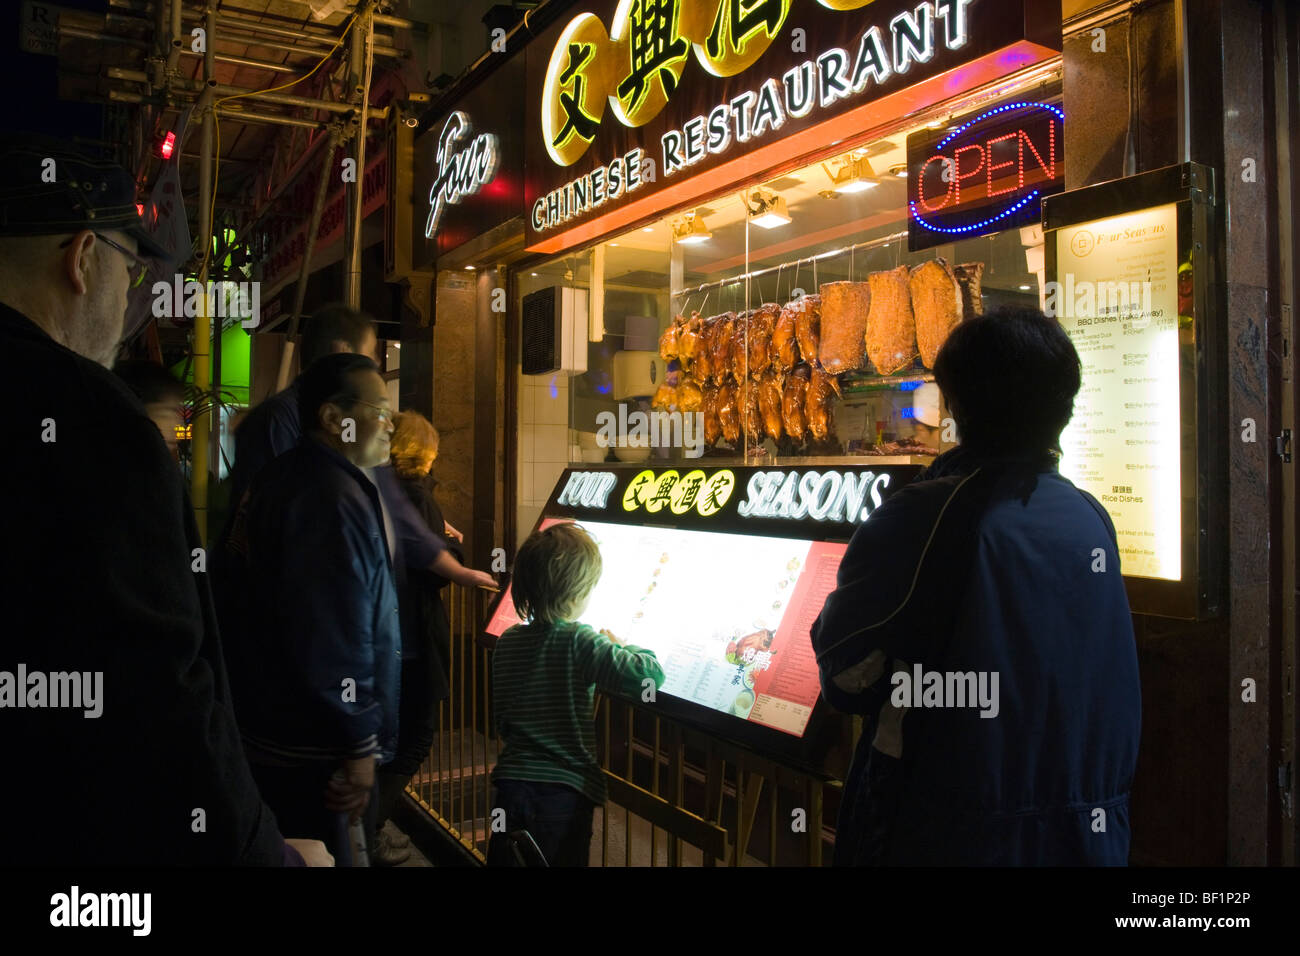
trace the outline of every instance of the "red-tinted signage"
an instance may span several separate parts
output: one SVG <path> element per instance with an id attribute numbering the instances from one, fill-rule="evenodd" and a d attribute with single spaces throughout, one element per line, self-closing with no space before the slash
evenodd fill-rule
<path id="1" fill-rule="evenodd" d="M 994 104 L 955 120 L 939 129 L 927 130 L 908 137 L 909 248 L 913 251 L 1039 222 L 1041 198 L 1064 190 L 1064 117 L 1059 97 L 1046 101 L 1016 100 Z"/>

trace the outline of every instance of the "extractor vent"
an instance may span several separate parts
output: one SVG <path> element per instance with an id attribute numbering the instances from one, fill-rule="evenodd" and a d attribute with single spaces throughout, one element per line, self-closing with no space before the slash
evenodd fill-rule
<path id="1" fill-rule="evenodd" d="M 587 371 L 588 294 L 586 290 L 563 287 L 549 287 L 524 297 L 522 304 L 522 372 L 526 375 L 542 375 L 560 371 L 570 374 L 581 374 Z"/>

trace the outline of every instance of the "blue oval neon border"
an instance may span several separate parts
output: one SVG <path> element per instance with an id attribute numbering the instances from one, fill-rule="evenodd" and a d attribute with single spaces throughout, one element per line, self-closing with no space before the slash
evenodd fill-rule
<path id="1" fill-rule="evenodd" d="M 1036 108 L 1048 110 L 1053 113 L 1064 123 L 1065 118 L 1062 110 L 1049 104 L 1022 101 L 1003 105 L 988 111 L 965 123 L 946 137 L 936 146 L 936 150 L 942 149 L 947 143 L 970 127 L 980 122 L 987 117 L 1020 108 Z"/>
<path id="2" fill-rule="evenodd" d="M 958 227 L 945 227 L 931 224 L 925 221 L 916 211 L 916 204 L 914 200 L 909 203 L 911 214 L 916 221 L 927 229 L 948 234 L 971 232 L 985 227 L 1014 213 L 1039 196 L 1039 190 L 1033 190 L 1030 194 L 1012 206 L 995 216 L 977 223 Z"/>
<path id="3" fill-rule="evenodd" d="M 944 227 L 929 223 L 916 212 L 916 201 L 910 201 L 909 206 L 912 216 L 919 224 L 932 231 L 948 234 L 969 232 L 984 228 L 1017 211 L 1040 194 L 1035 189 L 1027 196 L 998 215 L 978 223 L 957 227 Z M 1063 124 L 1065 119 L 1063 111 L 1053 105 L 1031 102 L 1017 102 L 1000 106 L 981 114 L 965 123 L 942 140 L 934 149 L 940 150 L 949 142 L 970 127 L 993 115 L 1021 108 L 1036 108 L 1051 111 Z"/>

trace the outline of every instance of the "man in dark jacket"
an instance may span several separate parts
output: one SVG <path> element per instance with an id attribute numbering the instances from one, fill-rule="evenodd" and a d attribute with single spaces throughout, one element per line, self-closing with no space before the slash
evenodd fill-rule
<path id="1" fill-rule="evenodd" d="M 342 813 L 360 819 L 375 783 L 375 764 L 392 758 L 396 745 L 401 639 L 397 597 L 389 547 L 391 536 L 374 482 L 365 471 L 386 462 L 393 425 L 385 384 L 372 360 L 363 356 L 339 353 L 319 360 L 301 376 L 298 387 L 300 416 L 307 429 L 297 448 L 275 459 L 257 474 L 236 518 L 228 546 L 246 602 L 246 618 L 233 624 L 227 640 L 236 711 L 254 773 L 267 801 L 286 824 L 323 840 L 342 863 L 351 859 Z"/>
<path id="2" fill-rule="evenodd" d="M 231 513 L 214 551 L 213 578 L 223 628 L 229 631 L 242 611 L 243 598 L 226 563 L 227 547 L 240 502 L 252 482 L 267 465 L 297 446 L 303 433 L 299 414 L 302 374 L 284 390 L 260 403 L 236 429 L 236 456 L 231 475 Z M 413 594 L 403 587 L 409 569 L 421 586 L 427 586 L 433 576 L 469 587 L 496 585 L 491 575 L 464 567 L 459 558 L 425 522 L 399 484 L 392 468 L 385 465 L 368 472 L 377 486 L 385 518 L 391 525 L 390 546 L 398 587 L 408 601 Z M 377 338 L 371 316 L 337 302 L 320 308 L 307 321 L 303 336 L 301 360 L 304 371 L 326 356 L 353 353 L 369 357 L 375 352 Z M 410 856 L 405 844 L 390 846 L 388 841 L 371 841 L 370 861 L 382 865 L 399 862 Z M 400 795 L 392 795 L 390 803 L 394 804 Z"/>
<path id="3" fill-rule="evenodd" d="M 843 796 L 836 841 L 837 864 L 988 864 L 1125 865 L 1130 847 L 1128 803 L 1140 732 L 1140 687 L 1131 619 L 1111 519 L 1095 499 L 1058 474 L 1059 435 L 1071 416 L 1080 381 L 1079 357 L 1060 325 L 1034 311 L 1006 310 L 964 323 L 954 331 L 936 361 L 935 376 L 956 421 L 961 444 L 879 508 L 854 534 L 833 591 L 812 631 L 825 697 L 836 709 L 868 716 Z"/>
<path id="4" fill-rule="evenodd" d="M 0 440 L 10 458 L 0 473 L 7 508 L 0 591 L 8 616 L 0 635 L 0 732 L 12 772 L 0 793 L 0 814 L 9 823 L 0 849 L 4 865 L 273 865 L 329 861 L 320 842 L 304 840 L 287 845 L 253 783 L 234 721 L 199 539 L 179 471 L 143 406 L 108 369 L 119 349 L 127 295 L 146 255 L 161 254 L 141 228 L 134 206 L 134 183 L 124 171 L 52 143 L 0 143 L 0 348 L 8 409 L 0 419 Z"/>

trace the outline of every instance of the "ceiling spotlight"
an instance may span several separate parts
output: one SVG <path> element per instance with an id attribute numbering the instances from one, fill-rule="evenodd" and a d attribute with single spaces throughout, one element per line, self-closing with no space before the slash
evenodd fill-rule
<path id="1" fill-rule="evenodd" d="M 611 242 L 608 244 L 612 247 L 617 247 L 621 244 L 617 242 Z"/>
<path id="2" fill-rule="evenodd" d="M 1029 285 L 1023 284 L 1018 287 L 1020 291 L 1029 291 L 1032 287 Z"/>
<path id="3" fill-rule="evenodd" d="M 464 268 L 469 271 L 473 271 L 477 268 L 473 265 L 468 265 Z"/>
<path id="4" fill-rule="evenodd" d="M 901 178 L 906 178 L 908 175 L 908 168 L 906 164 L 895 164 L 889 168 L 890 175 Z"/>
<path id="5" fill-rule="evenodd" d="M 766 229 L 770 229 L 789 224 L 791 220 L 785 199 L 770 189 L 758 187 L 748 195 L 743 197 L 747 208 L 749 219 L 752 224 Z"/>
<path id="6" fill-rule="evenodd" d="M 674 240 L 680 244 L 697 244 L 705 242 L 712 238 L 711 233 L 704 223 L 702 218 L 693 211 L 686 214 L 683 219 L 672 221 L 671 226 Z"/>
<path id="7" fill-rule="evenodd" d="M 865 191 L 879 185 L 879 181 L 867 158 L 863 157 L 844 157 L 822 164 L 835 190 L 841 193 L 855 193 Z"/>
<path id="8" fill-rule="evenodd" d="M 654 227 L 647 226 L 641 230 L 646 233 L 651 233 L 654 231 Z"/>

